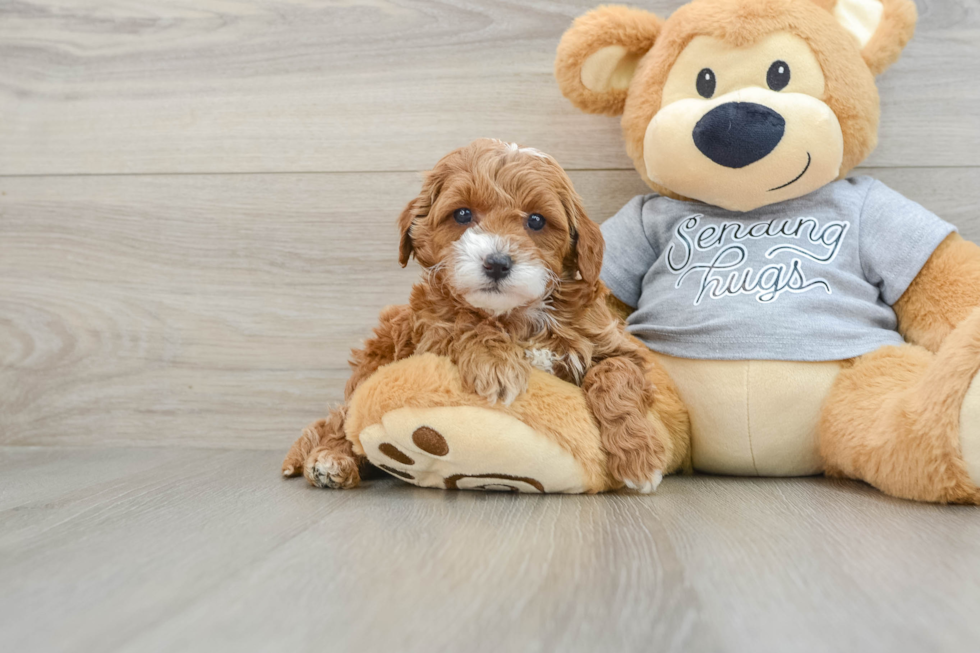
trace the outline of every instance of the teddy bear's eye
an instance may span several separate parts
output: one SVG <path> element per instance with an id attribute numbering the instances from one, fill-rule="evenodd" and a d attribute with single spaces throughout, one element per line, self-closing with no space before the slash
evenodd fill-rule
<path id="1" fill-rule="evenodd" d="M 471 222 L 473 218 L 471 210 L 468 208 L 460 208 L 455 210 L 453 215 L 456 222 L 460 224 L 467 224 Z"/>
<path id="2" fill-rule="evenodd" d="M 716 88 L 716 78 L 714 73 L 710 68 L 705 68 L 699 72 L 696 84 L 697 91 L 704 98 L 710 98 L 714 95 Z"/>
<path id="3" fill-rule="evenodd" d="M 774 91 L 780 91 L 787 87 L 790 81 L 791 74 L 789 65 L 785 62 L 780 60 L 773 63 L 770 67 L 767 74 L 767 82 L 769 87 Z"/>

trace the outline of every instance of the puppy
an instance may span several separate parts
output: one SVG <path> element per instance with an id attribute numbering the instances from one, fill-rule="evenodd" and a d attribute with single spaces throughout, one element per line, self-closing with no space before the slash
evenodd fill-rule
<path id="1" fill-rule="evenodd" d="M 401 234 L 399 261 L 404 268 L 413 254 L 424 269 L 421 281 L 413 287 L 408 305 L 385 308 L 372 338 L 351 355 L 352 374 L 344 390 L 347 401 L 360 383 L 384 365 L 424 351 L 448 357 L 457 365 L 465 388 L 485 398 L 488 404 L 513 402 L 525 389 L 534 366 L 582 387 L 588 405 L 598 423 L 611 474 L 629 488 L 651 493 L 660 482 L 666 454 L 663 442 L 646 416 L 655 392 L 646 376 L 651 356 L 644 346 L 626 333 L 621 322 L 607 306 L 608 291 L 599 280 L 604 243 L 598 226 L 586 216 L 580 199 L 562 168 L 550 157 L 534 149 L 482 138 L 445 156 L 426 177 L 421 193 L 405 208 L 398 221 Z M 351 488 L 359 484 L 362 463 L 344 434 L 345 407 L 340 407 L 297 439 L 283 463 L 284 476 L 303 474 L 316 487 Z"/>

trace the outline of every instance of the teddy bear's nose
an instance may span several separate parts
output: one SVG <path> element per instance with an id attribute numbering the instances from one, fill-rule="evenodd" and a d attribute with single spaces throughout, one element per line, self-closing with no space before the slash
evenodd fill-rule
<path id="1" fill-rule="evenodd" d="M 772 152 L 781 140 L 785 131 L 785 120 L 779 113 L 763 105 L 741 102 L 731 102 L 719 106 L 708 112 L 696 125 L 693 132 L 695 144 L 702 153 L 714 162 L 728 168 L 742 168 L 762 159 Z"/>

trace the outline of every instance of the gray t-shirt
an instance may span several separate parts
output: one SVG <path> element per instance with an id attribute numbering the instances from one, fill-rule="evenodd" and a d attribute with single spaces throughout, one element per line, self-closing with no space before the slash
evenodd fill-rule
<path id="1" fill-rule="evenodd" d="M 741 214 L 702 203 L 678 201 L 654 194 L 634 198 L 620 212 L 601 226 L 607 244 L 601 277 L 618 299 L 637 309 L 628 320 L 628 330 L 655 351 L 679 357 L 700 359 L 821 361 L 846 359 L 901 342 L 892 305 L 898 300 L 936 248 L 955 228 L 874 179 L 861 177 L 834 182 L 806 196 Z"/>

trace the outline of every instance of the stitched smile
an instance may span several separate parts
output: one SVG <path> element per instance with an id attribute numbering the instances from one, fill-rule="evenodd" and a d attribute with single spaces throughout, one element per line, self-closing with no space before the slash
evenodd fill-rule
<path id="1" fill-rule="evenodd" d="M 769 190 L 768 192 L 772 192 L 778 190 L 783 189 L 795 183 L 801 179 L 805 175 L 809 168 L 812 162 L 812 157 L 808 151 L 807 155 L 808 157 L 808 161 L 803 171 L 795 178 L 791 181 L 785 184 Z"/>

